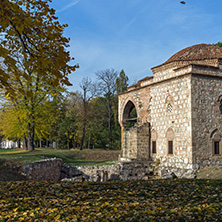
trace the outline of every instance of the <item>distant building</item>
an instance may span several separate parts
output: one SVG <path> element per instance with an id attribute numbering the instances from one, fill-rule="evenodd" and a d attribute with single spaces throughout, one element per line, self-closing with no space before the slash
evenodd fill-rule
<path id="1" fill-rule="evenodd" d="M 175 54 L 164 63 L 156 67 L 152 68 L 153 76 L 142 79 L 119 95 L 119 122 L 122 128 L 122 148 L 121 159 L 130 161 L 134 159 L 138 160 L 159 162 L 160 172 L 180 172 L 190 171 L 204 167 L 222 164 L 222 48 L 213 45 L 199 44 L 184 49 Z M 129 127 L 134 123 L 134 127 Z"/>
<path id="2" fill-rule="evenodd" d="M 18 143 L 16 142 L 5 140 L 3 140 L 0 144 L 0 148 L 4 149 L 17 148 L 18 147 Z"/>

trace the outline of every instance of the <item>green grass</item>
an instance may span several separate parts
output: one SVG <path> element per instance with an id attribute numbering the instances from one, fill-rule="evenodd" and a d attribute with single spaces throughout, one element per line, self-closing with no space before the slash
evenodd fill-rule
<path id="1" fill-rule="evenodd" d="M 36 161 L 48 158 L 61 158 L 65 163 L 73 166 L 90 165 L 103 165 L 110 164 L 114 161 L 117 161 L 120 153 L 120 151 L 115 151 L 117 150 L 112 151 L 97 149 L 85 149 L 81 151 L 76 149 L 74 150 L 58 150 L 46 148 L 37 148 L 36 150 L 31 152 L 25 151 L 21 149 L 10 149 L 4 150 L 0 149 L 0 159 L 11 159 L 16 160 L 22 163 Z"/>
<path id="2" fill-rule="evenodd" d="M 31 181 L 9 182 L 0 182 L 0 221 L 98 221 L 132 221 L 136 222 L 145 221 L 215 221 L 221 221 L 222 217 L 222 195 L 221 188 L 222 182 L 217 180 L 207 180 L 177 179 L 175 180 L 159 180 L 137 181 L 123 181 L 100 183 L 89 183 L 85 182 L 81 183 L 59 182 L 35 182 Z"/>

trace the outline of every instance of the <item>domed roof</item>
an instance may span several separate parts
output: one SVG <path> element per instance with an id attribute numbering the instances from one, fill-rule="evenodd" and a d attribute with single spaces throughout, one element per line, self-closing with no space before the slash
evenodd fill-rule
<path id="1" fill-rule="evenodd" d="M 222 48 L 218 46 L 207 44 L 205 44 L 201 43 L 203 44 L 199 44 L 188 47 L 184 49 L 183 49 L 172 56 L 165 62 L 165 64 L 168 63 L 176 61 L 187 61 L 198 60 L 211 59 L 215 59 L 222 58 Z"/>

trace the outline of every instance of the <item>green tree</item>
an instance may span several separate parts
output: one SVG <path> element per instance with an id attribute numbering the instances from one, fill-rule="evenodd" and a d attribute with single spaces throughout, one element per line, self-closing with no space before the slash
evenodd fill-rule
<path id="1" fill-rule="evenodd" d="M 220 47 L 222 47 L 222 42 L 217 42 L 219 43 L 213 44 Z"/>
<path id="2" fill-rule="evenodd" d="M 101 96 L 102 97 L 98 97 L 91 99 L 89 108 L 89 120 L 87 133 L 88 143 L 88 147 L 104 148 L 108 147 L 109 141 L 109 134 L 107 118 L 107 107 L 106 102 L 107 104 L 106 98 Z"/>
<path id="3" fill-rule="evenodd" d="M 77 109 L 77 104 L 79 100 L 79 96 L 78 93 L 69 93 L 65 95 L 64 95 L 58 100 L 54 101 L 55 114 L 56 120 L 51 128 L 50 138 L 54 145 L 54 148 L 65 148 L 70 149 L 70 143 L 74 146 L 72 142 L 74 142 L 75 137 L 77 129 L 77 120 L 78 116 Z"/>
<path id="4" fill-rule="evenodd" d="M 28 150 L 34 150 L 34 143 L 37 111 L 42 103 L 47 97 L 54 96 L 55 90 L 58 91 L 61 85 L 71 85 L 68 79 L 68 75 L 78 67 L 77 65 L 67 65 L 72 60 L 66 48 L 70 40 L 63 36 L 63 29 L 68 25 L 60 25 L 55 14 L 55 10 L 49 8 L 48 4 L 51 0 L 40 1 L 32 0 L 26 1 L 10 0 L 2 0 L 0 8 L 0 31 L 1 35 L 0 40 L 0 87 L 16 110 L 26 110 L 25 125 L 26 123 L 26 133 Z"/>
<path id="5" fill-rule="evenodd" d="M 117 94 L 118 94 L 127 90 L 129 78 L 128 77 L 125 73 L 124 70 L 121 70 L 118 77 L 116 79 L 116 88 Z"/>

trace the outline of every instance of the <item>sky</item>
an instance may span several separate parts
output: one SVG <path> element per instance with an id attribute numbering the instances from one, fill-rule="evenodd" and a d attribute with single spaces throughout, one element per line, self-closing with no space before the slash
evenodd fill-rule
<path id="1" fill-rule="evenodd" d="M 222 23 L 221 0 L 184 0 L 187 4 L 181 4 L 179 0 L 52 0 L 51 7 L 54 8 L 61 24 L 69 24 L 63 34 L 71 39 L 69 49 L 71 56 L 75 58 L 75 63 L 79 64 L 80 68 L 69 76 L 69 80 L 74 85 L 67 89 L 73 91 L 80 90 L 79 84 L 83 78 L 88 77 L 96 82 L 96 72 L 111 68 L 119 72 L 123 69 L 130 80 L 129 83 L 133 84 L 137 81 L 147 76 L 152 76 L 151 68 L 161 64 L 167 60 L 174 54 L 182 49 L 196 44 L 205 43 L 209 44 L 222 42 Z"/>

